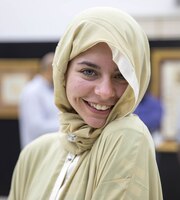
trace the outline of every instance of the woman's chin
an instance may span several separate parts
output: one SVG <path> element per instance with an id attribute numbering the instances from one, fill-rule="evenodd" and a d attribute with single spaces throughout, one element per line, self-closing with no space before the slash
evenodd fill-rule
<path id="1" fill-rule="evenodd" d="M 101 128 L 104 126 L 105 122 L 104 120 L 100 120 L 96 119 L 95 121 L 86 121 L 87 124 L 91 127 L 96 129 Z"/>

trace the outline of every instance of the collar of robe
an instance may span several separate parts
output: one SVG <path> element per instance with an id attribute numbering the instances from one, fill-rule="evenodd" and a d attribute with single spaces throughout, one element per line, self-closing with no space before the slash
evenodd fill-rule
<path id="1" fill-rule="evenodd" d="M 78 155 L 86 151 L 91 149 L 94 143 L 102 131 L 102 129 L 95 129 L 91 127 L 84 123 L 84 122 L 80 117 L 78 114 L 66 113 L 62 113 L 61 116 L 61 134 L 62 144 L 67 151 L 76 155 Z"/>

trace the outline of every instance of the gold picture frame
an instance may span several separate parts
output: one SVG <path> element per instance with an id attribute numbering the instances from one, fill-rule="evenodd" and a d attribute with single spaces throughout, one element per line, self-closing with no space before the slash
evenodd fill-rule
<path id="1" fill-rule="evenodd" d="M 162 102 L 164 113 L 161 128 L 161 132 L 165 139 L 170 140 L 175 140 L 175 139 L 177 135 L 177 131 L 178 117 L 180 117 L 179 103 L 180 99 L 180 48 L 155 48 L 151 50 L 151 55 L 152 73 L 151 80 L 150 89 L 153 95 L 159 98 Z"/>
<path id="2" fill-rule="evenodd" d="M 38 72 L 39 66 L 39 59 L 21 59 L 14 58 L 16 59 L 0 59 L 0 118 L 3 119 L 16 119 L 18 116 L 18 105 L 20 94 L 25 84 Z"/>
<path id="3" fill-rule="evenodd" d="M 180 48 L 153 48 L 151 52 L 151 64 L 152 68 L 151 81 L 151 86 L 150 84 L 151 91 L 155 96 L 160 97 L 161 95 L 161 72 L 163 65 L 164 62 L 169 61 L 173 61 L 180 60 Z"/>

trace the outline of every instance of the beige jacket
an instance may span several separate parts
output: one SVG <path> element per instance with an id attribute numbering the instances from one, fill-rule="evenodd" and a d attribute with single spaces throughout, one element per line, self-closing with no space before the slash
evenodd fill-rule
<path id="1" fill-rule="evenodd" d="M 61 112 L 61 125 L 62 129 L 60 133 L 47 135 L 40 138 L 25 148 L 22 152 L 17 163 L 13 176 L 9 200 L 44 200 L 49 199 L 57 178 L 62 168 L 68 153 L 70 152 L 75 155 L 80 155 L 80 159 L 61 192 L 59 199 L 66 200 L 155 200 L 162 200 L 162 193 L 158 170 L 155 157 L 154 144 L 147 128 L 138 117 L 132 114 L 145 93 L 150 77 L 150 62 L 149 47 L 147 37 L 137 23 L 128 15 L 116 9 L 110 8 L 94 8 L 86 11 L 75 18 L 69 26 L 60 41 L 57 47 L 53 64 L 54 72 L 55 102 Z M 65 91 L 65 76 L 68 61 L 99 42 L 106 42 L 112 50 L 113 58 L 122 74 L 130 84 L 113 109 L 108 118 L 105 125 L 100 129 L 94 129 L 86 124 L 73 110 L 67 99 Z"/>

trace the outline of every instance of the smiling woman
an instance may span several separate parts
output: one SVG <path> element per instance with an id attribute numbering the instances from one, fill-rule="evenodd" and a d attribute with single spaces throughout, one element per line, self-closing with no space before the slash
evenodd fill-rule
<path id="1" fill-rule="evenodd" d="M 150 63 L 149 46 L 147 38 L 144 32 L 134 19 L 127 14 L 117 9 L 106 7 L 99 7 L 86 10 L 78 15 L 70 24 L 57 46 L 53 63 L 53 76 L 54 84 L 55 102 L 60 111 L 61 129 L 59 133 L 49 134 L 36 140 L 25 148 L 22 152 L 17 163 L 13 176 L 9 200 L 25 200 L 35 199 L 42 200 L 46 199 L 55 200 L 103 200 L 107 199 L 124 200 L 130 199 L 137 200 L 162 200 L 162 194 L 159 174 L 156 162 L 154 144 L 150 134 L 147 128 L 144 124 L 136 115 L 132 114 L 144 95 L 148 86 L 150 77 Z"/>

